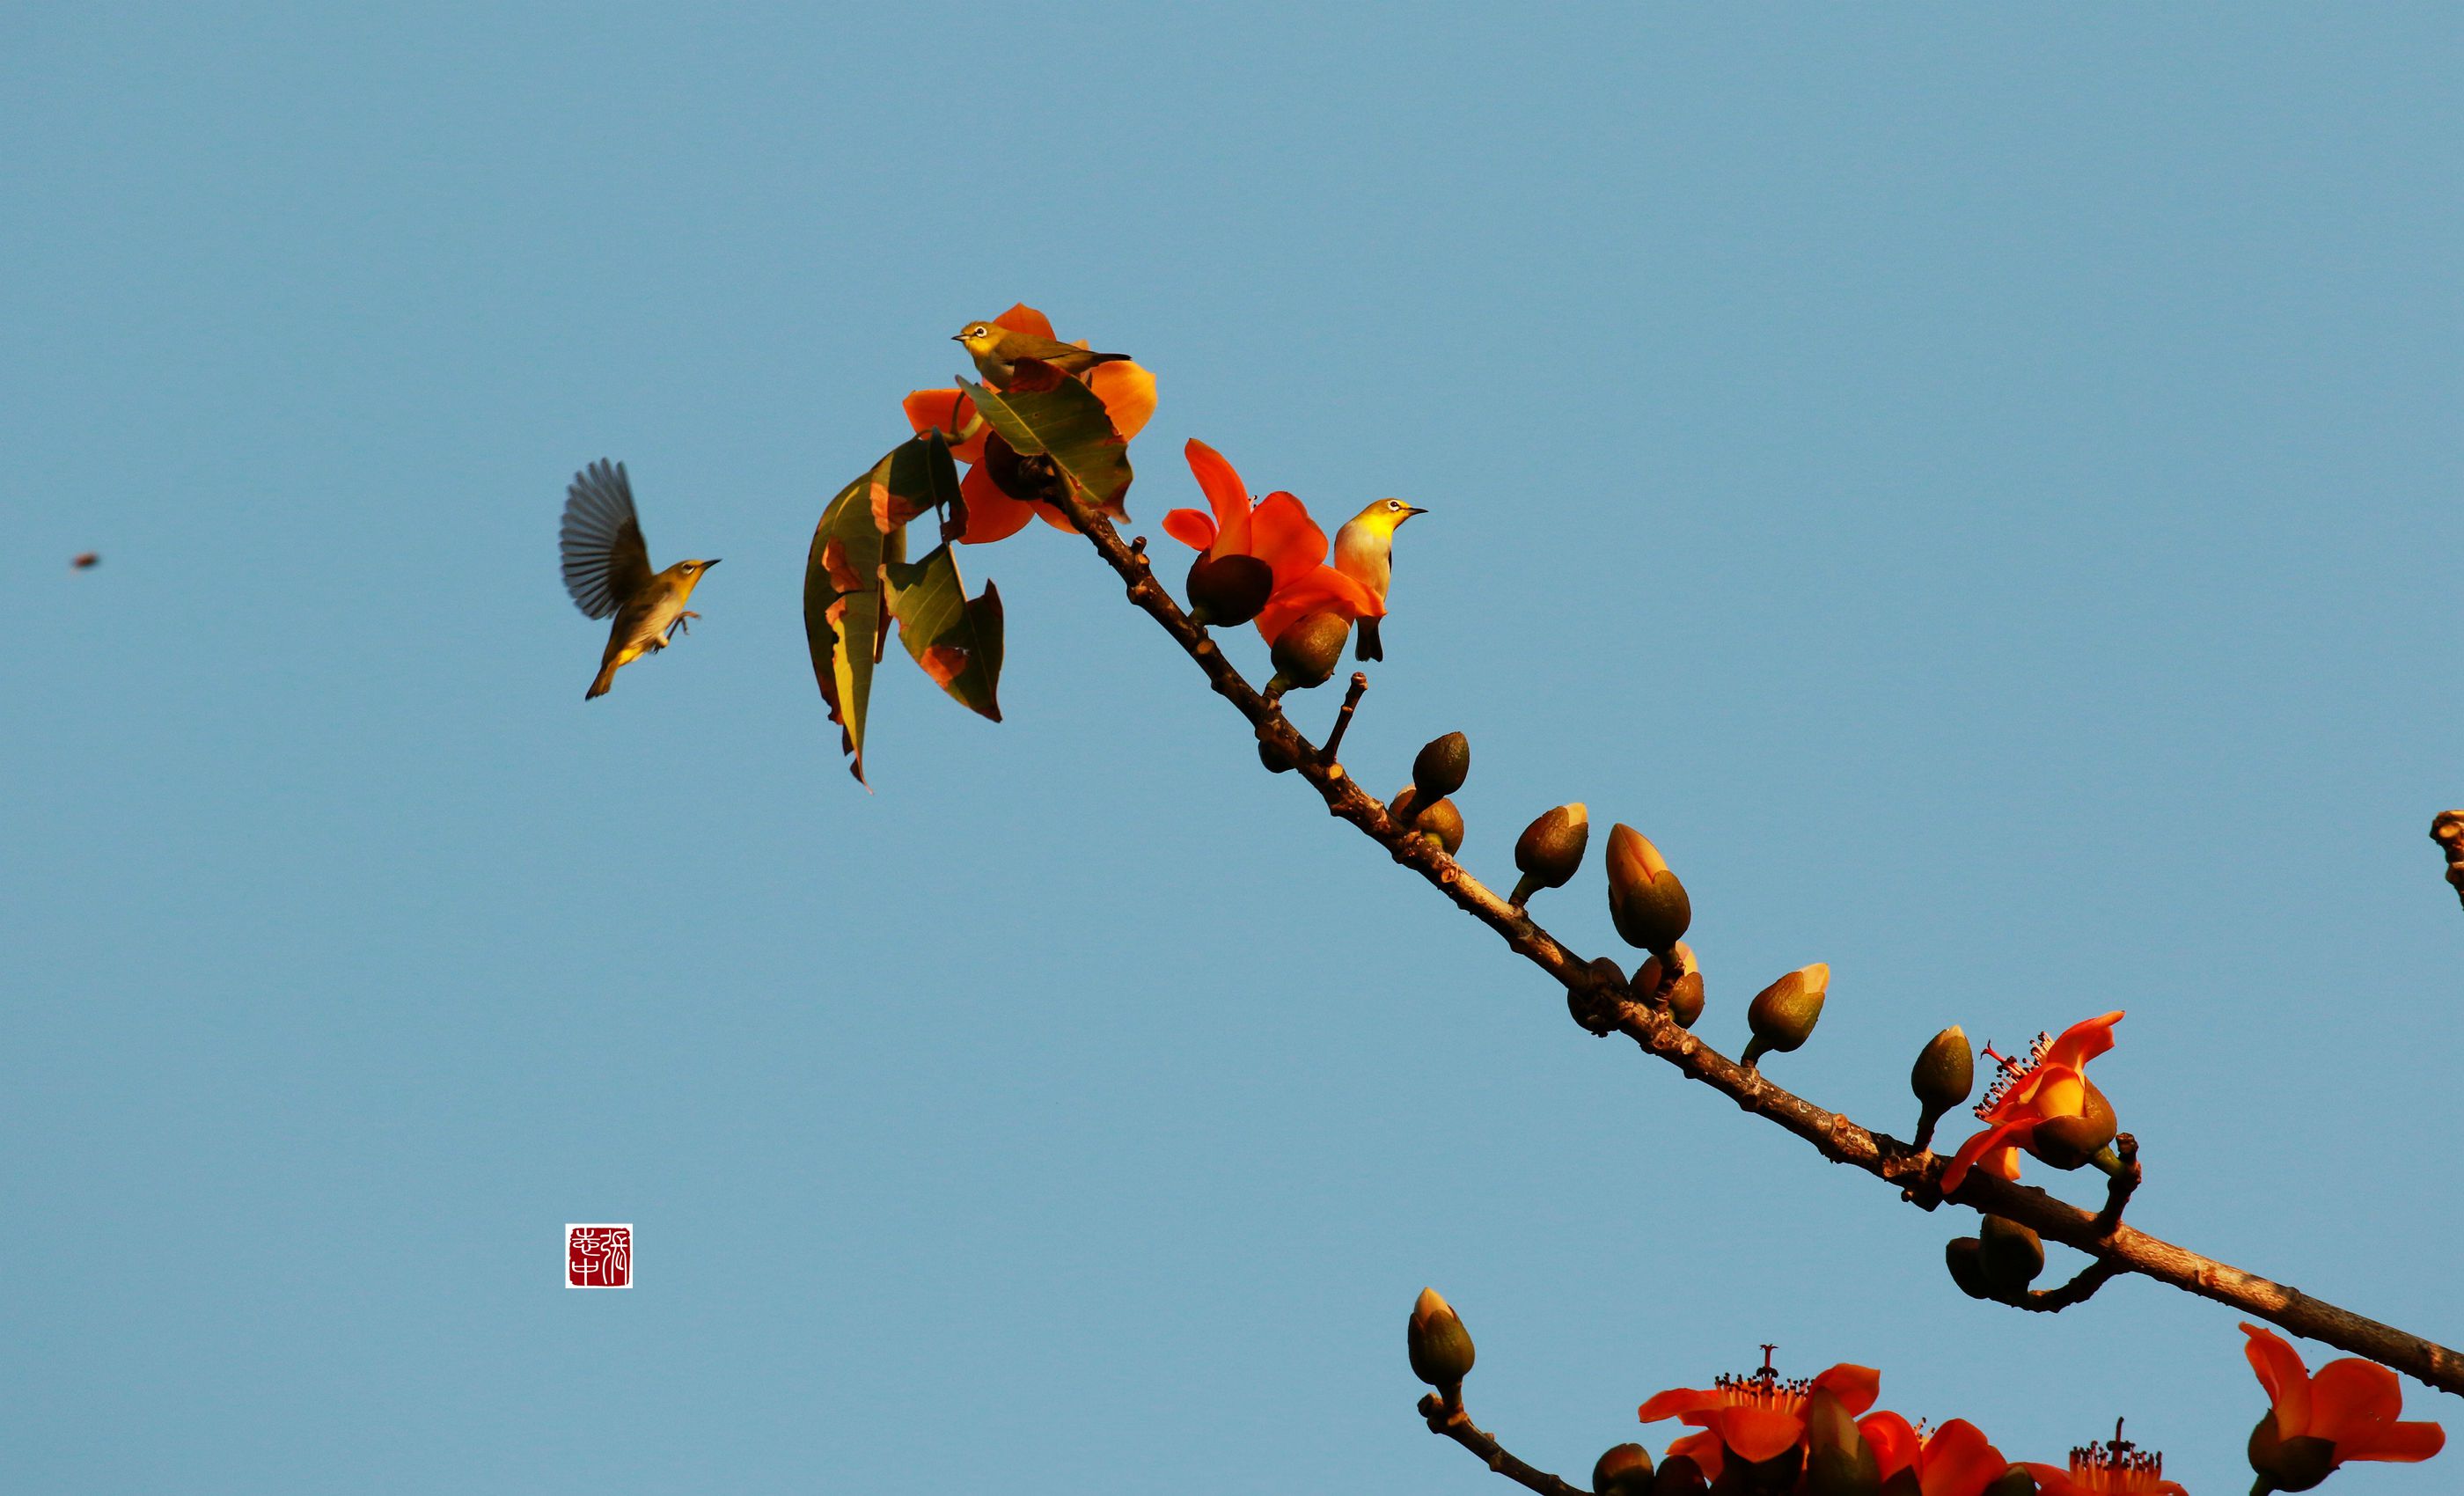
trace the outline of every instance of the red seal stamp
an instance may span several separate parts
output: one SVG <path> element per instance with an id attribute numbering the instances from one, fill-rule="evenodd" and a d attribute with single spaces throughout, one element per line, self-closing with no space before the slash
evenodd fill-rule
<path id="1" fill-rule="evenodd" d="M 632 1287 L 632 1224 L 583 1223 L 566 1225 L 566 1287 L 578 1288 L 624 1288 Z"/>

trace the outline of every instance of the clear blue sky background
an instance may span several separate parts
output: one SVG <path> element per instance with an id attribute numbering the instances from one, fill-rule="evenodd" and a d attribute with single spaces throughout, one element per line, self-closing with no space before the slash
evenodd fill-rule
<path id="1" fill-rule="evenodd" d="M 388 23 L 320 7 L 13 8 L 0 29 L 0 570 L 12 607 L 1 671 L 0 1485 L 26 1491 L 1324 1490 L 1468 1493 L 1504 1487 L 1416 1422 L 1401 1326 L 1424 1282 L 1449 1292 L 1480 1338 L 1471 1406 L 1521 1454 L 1581 1480 L 1649 1392 L 1755 1365 L 1879 1364 L 1889 1406 L 1982 1422 L 2013 1456 L 2054 1459 L 2123 1416 L 2200 1493 L 2246 1489 L 2240 1443 L 2261 1404 L 2229 1310 L 2134 1282 L 2057 1318 L 1970 1303 L 1940 1267 L 1963 1213 L 1925 1214 L 1567 1020 L 1555 992 L 1254 757 L 1243 728 L 1076 540 L 1041 528 L 964 559 L 1009 600 L 1006 724 L 972 718 L 897 658 L 882 677 L 870 797 L 845 775 L 803 656 L 800 572 L 821 503 L 904 432 L 897 399 L 961 367 L 949 332 L 1023 298 L 1159 375 L 1131 506 L 1143 529 L 1196 494 L 1177 451 L 1194 434 L 1333 517 L 1392 492 L 1433 511 L 1404 534 L 1388 649 L 1346 757 L 1381 794 L 1432 735 L 1470 734 L 1467 863 L 1502 882 L 1522 824 L 1568 799 L 1652 833 L 1693 888 L 1713 1041 L 1734 1049 L 1754 989 L 1815 958 L 1836 971 L 1823 1030 L 1775 1076 L 1904 1135 L 1906 1061 L 1944 1023 L 2006 1045 L 2112 1006 L 2130 1011 L 2100 1077 L 2148 1151 L 2139 1224 L 2453 1342 L 2461 1336 L 2457 912 L 2425 825 L 2464 793 L 2457 702 L 2459 20 L 2448 6 L 2040 9 L 783 8 L 715 14 L 463 5 Z M 558 586 L 554 530 L 566 475 L 602 454 L 629 462 L 657 560 L 718 555 L 693 636 L 583 704 L 603 639 Z M 561 1288 L 561 1224 L 638 1222 L 638 1290 Z M 1613 949 L 1595 863 L 1537 911 L 1586 953 Z M 2450 1468 L 2348 1470 L 2344 1496 L 2453 1489 Z"/>

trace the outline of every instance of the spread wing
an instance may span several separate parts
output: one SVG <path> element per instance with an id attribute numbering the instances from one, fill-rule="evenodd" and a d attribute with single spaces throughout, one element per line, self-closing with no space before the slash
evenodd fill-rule
<path id="1" fill-rule="evenodd" d="M 576 605 L 590 619 L 608 617 L 650 582 L 652 573 L 624 466 L 601 460 L 576 475 L 569 487 L 560 533 L 563 582 Z"/>

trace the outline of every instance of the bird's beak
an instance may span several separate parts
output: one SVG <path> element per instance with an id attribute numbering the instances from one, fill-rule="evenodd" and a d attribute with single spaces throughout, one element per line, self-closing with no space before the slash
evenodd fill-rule
<path id="1" fill-rule="evenodd" d="M 958 335 L 952 335 L 951 341 L 961 341 L 962 343 L 965 340 L 964 334 Z"/>
<path id="2" fill-rule="evenodd" d="M 714 558 L 704 561 L 705 567 L 713 565 L 718 564 L 720 559 Z"/>
<path id="3" fill-rule="evenodd" d="M 1406 504 L 1406 518 L 1429 513 L 1426 509 Z"/>

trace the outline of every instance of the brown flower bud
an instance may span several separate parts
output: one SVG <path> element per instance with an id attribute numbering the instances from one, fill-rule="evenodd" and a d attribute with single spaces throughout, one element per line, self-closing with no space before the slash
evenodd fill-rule
<path id="1" fill-rule="evenodd" d="M 1423 801 L 1444 799 L 1459 790 L 1467 779 L 1469 753 L 1467 738 L 1462 732 L 1452 732 L 1429 742 L 1416 755 L 1412 769 L 1412 783 Z"/>
<path id="2" fill-rule="evenodd" d="M 2045 1258 L 2041 1241 L 2033 1229 L 2004 1218 L 1989 1215 L 1983 1218 L 1980 1238 L 1980 1263 L 1986 1284 L 1995 1297 L 2014 1298 L 2025 1292 L 2044 1268 Z"/>
<path id="3" fill-rule="evenodd" d="M 1960 1237 L 1946 1243 L 1946 1263 L 1954 1283 L 1970 1297 L 1981 1299 L 1991 1298 L 1992 1293 L 1984 1269 L 1981 1241 L 1974 1237 Z"/>
<path id="4" fill-rule="evenodd" d="M 1508 902 L 1519 909 L 1524 906 L 1530 894 L 1540 889 L 1562 887 L 1578 869 L 1587 849 L 1589 829 L 1586 805 L 1574 803 L 1547 811 L 1533 821 L 1519 837 L 1514 849 L 1514 862 L 1521 875 Z"/>
<path id="5" fill-rule="evenodd" d="M 1974 1068 L 1972 1048 L 1961 1026 L 1954 1025 L 1942 1031 L 1923 1048 L 1911 1070 L 1911 1088 L 1926 1113 L 1937 1116 L 1965 1102 L 1972 1092 Z"/>
<path id="6" fill-rule="evenodd" d="M 1278 774 L 1290 771 L 1297 767 L 1295 760 L 1271 739 L 1262 737 L 1258 741 L 1258 751 L 1262 763 L 1271 772 Z"/>
<path id="7" fill-rule="evenodd" d="M 1613 825 L 1607 848 L 1610 909 L 1617 932 L 1628 943 L 1652 952 L 1669 951 L 1685 934 L 1691 919 L 1690 900 L 1678 877 L 1671 871 L 1654 845 L 1631 827 L 1620 823 Z"/>
<path id="8" fill-rule="evenodd" d="M 1412 1370 L 1420 1379 L 1442 1392 L 1458 1387 L 1474 1364 L 1475 1350 L 1471 1339 L 1453 1309 L 1434 1288 L 1424 1287 L 1412 1311 L 1407 1330 L 1407 1350 Z"/>
<path id="9" fill-rule="evenodd" d="M 1596 1496 L 1650 1496 L 1654 1467 L 1649 1452 L 1641 1444 L 1629 1442 L 1613 1446 L 1599 1457 L 1593 1473 L 1593 1488 Z"/>
<path id="10" fill-rule="evenodd" d="M 1324 611 L 1309 614 L 1287 626 L 1270 647 L 1270 660 L 1276 671 L 1266 689 L 1268 695 L 1279 695 L 1292 689 L 1314 689 L 1330 678 L 1339 660 L 1352 625 L 1339 614 Z"/>
<path id="11" fill-rule="evenodd" d="M 1753 1036 L 1741 1060 L 1750 1069 L 1766 1052 L 1792 1052 L 1800 1047 L 1817 1025 L 1826 997 L 1829 966 L 1818 962 L 1784 976 L 1758 994 L 1749 1006 L 1749 1023 Z"/>
<path id="12" fill-rule="evenodd" d="M 1192 620 L 1202 626 L 1231 627 L 1249 622 L 1264 608 L 1273 590 L 1274 576 L 1270 565 L 1254 556 L 1234 554 L 1217 557 L 1201 552 L 1190 567 L 1184 586 L 1192 604 Z"/>
<path id="13" fill-rule="evenodd" d="M 1979 1496 L 2039 1496 L 2039 1486 L 2032 1472 L 2022 1465 L 2013 1463 L 1985 1488 Z"/>
<path id="14" fill-rule="evenodd" d="M 1702 1014 L 1705 1001 L 1704 979 L 1699 971 L 1689 970 L 1678 979 L 1668 993 L 1668 1003 L 1671 1016 L 1682 1028 L 1690 1029 Z"/>
<path id="15" fill-rule="evenodd" d="M 1652 1496 L 1702 1496 L 1708 1488 L 1708 1484 L 1696 1462 L 1686 1455 L 1671 1455 L 1661 1461 L 1655 1473 L 1651 1488 Z"/>

